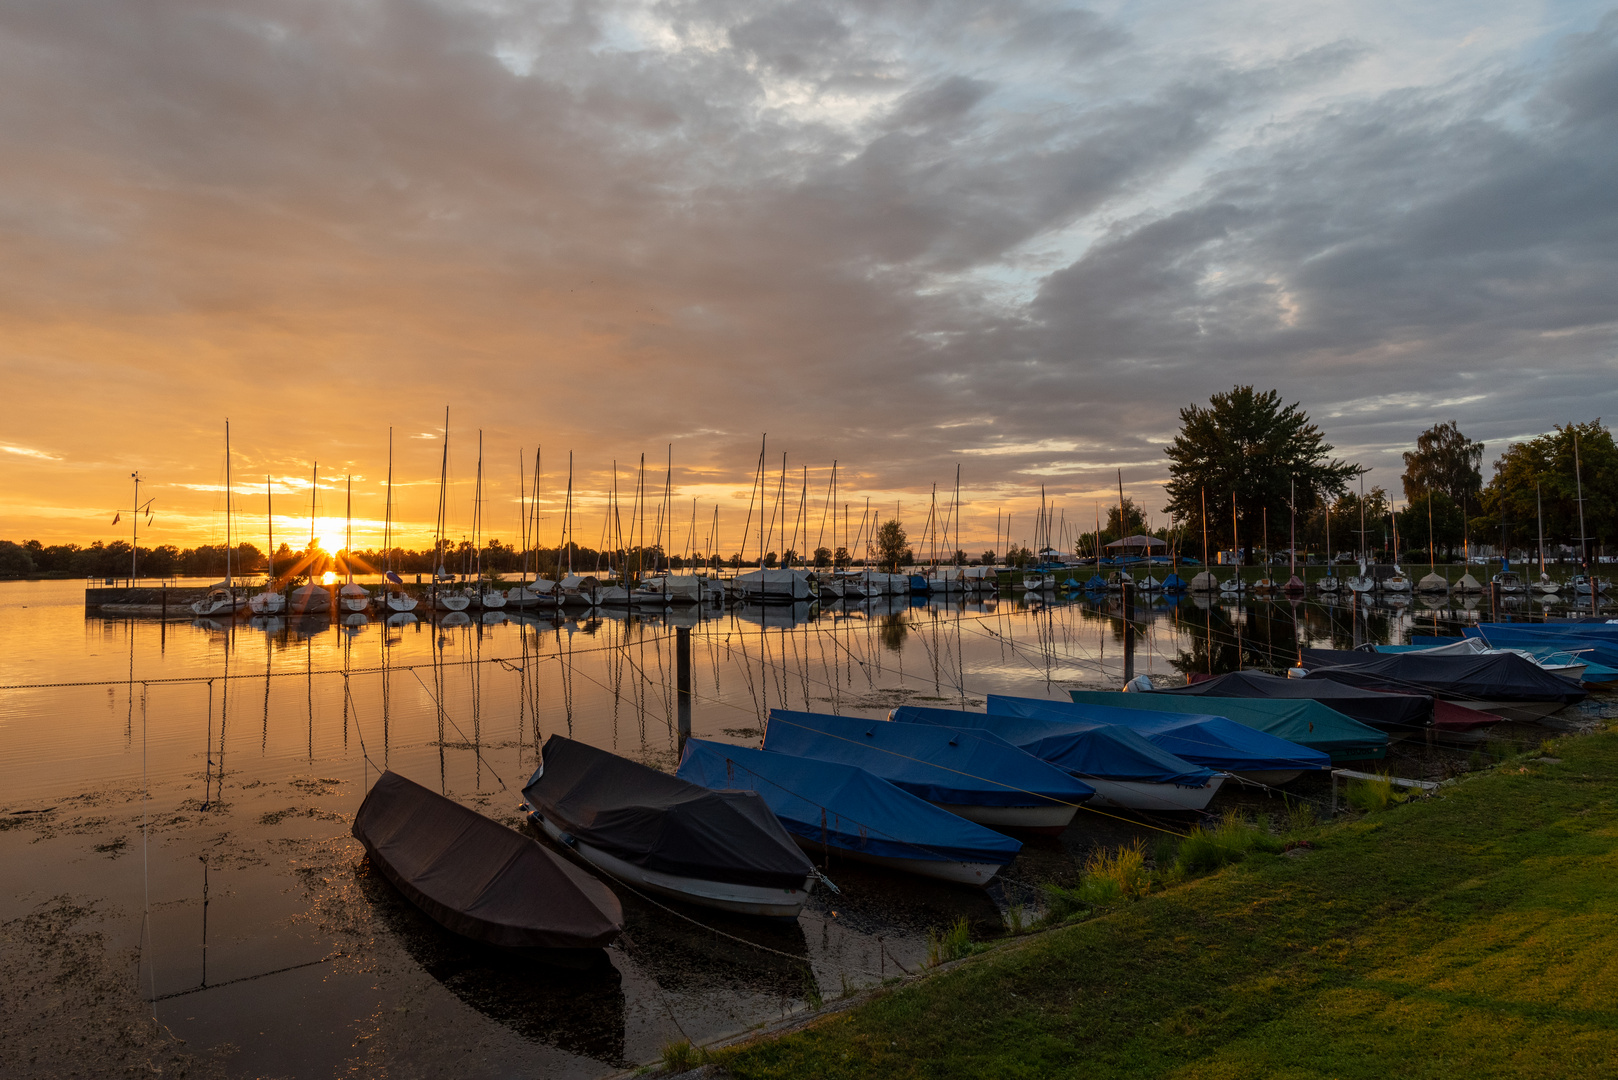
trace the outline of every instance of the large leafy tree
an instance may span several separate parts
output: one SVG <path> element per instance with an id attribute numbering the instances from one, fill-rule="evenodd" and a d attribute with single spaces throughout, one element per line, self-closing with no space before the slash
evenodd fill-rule
<path id="1" fill-rule="evenodd" d="M 1520 545 L 1529 547 L 1536 539 L 1536 489 L 1542 501 L 1546 542 L 1579 546 L 1578 477 L 1583 480 L 1585 533 L 1593 553 L 1597 544 L 1618 539 L 1618 449 L 1609 430 L 1598 419 L 1587 423 L 1558 426 L 1554 431 L 1525 442 L 1512 444 L 1494 464 L 1494 474 L 1483 494 L 1483 505 L 1488 517 Z"/>
<path id="2" fill-rule="evenodd" d="M 1189 521 L 1193 543 L 1198 543 L 1204 493 L 1207 501 L 1209 540 L 1216 549 L 1230 536 L 1229 519 L 1233 497 L 1244 549 L 1251 552 L 1260 546 L 1260 524 L 1266 507 L 1272 510 L 1271 532 L 1279 524 L 1284 531 L 1286 508 L 1295 486 L 1299 515 L 1313 508 L 1320 497 L 1342 495 L 1358 467 L 1330 457 L 1332 447 L 1298 404 L 1283 405 L 1278 391 L 1257 392 L 1250 386 L 1236 386 L 1231 392 L 1212 395 L 1208 407 L 1192 405 L 1180 410 L 1182 429 L 1166 452 L 1171 460 L 1168 509 Z"/>
<path id="3" fill-rule="evenodd" d="M 890 573 L 896 572 L 907 554 L 907 534 L 897 519 L 890 519 L 882 523 L 877 531 L 875 545 L 877 561 L 880 568 Z"/>
<path id="4" fill-rule="evenodd" d="M 1454 503 L 1477 507 L 1482 488 L 1481 465 L 1485 447 L 1483 443 L 1472 440 L 1463 434 L 1453 420 L 1432 427 L 1418 436 L 1415 450 L 1403 453 L 1405 471 L 1401 478 L 1406 500 L 1412 503 L 1431 492 L 1444 493 Z"/>

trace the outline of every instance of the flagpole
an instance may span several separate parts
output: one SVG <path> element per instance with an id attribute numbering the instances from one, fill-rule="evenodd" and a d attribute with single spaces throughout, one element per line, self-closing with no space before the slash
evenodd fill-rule
<path id="1" fill-rule="evenodd" d="M 138 566 L 138 527 L 140 503 L 139 498 L 139 486 L 142 479 L 137 471 L 131 474 L 134 484 L 134 498 L 132 518 L 131 587 L 135 585 Z"/>

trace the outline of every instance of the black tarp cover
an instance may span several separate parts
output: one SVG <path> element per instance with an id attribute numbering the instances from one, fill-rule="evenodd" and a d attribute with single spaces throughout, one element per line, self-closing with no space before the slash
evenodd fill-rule
<path id="1" fill-rule="evenodd" d="M 389 770 L 380 776 L 357 813 L 352 831 L 368 851 L 373 866 L 430 917 L 453 932 L 501 947 L 596 948 L 612 942 L 622 930 L 623 916 L 618 899 L 603 883 L 531 839 Z"/>
<path id="2" fill-rule="evenodd" d="M 1186 696 L 1281 699 L 1308 699 L 1321 701 L 1333 709 L 1361 722 L 1385 731 L 1424 729 L 1432 725 L 1434 704 L 1432 694 L 1414 693 L 1391 693 L 1366 689 L 1328 680 L 1292 679 L 1254 671 L 1236 671 L 1188 685 L 1152 692 Z"/>
<path id="3" fill-rule="evenodd" d="M 775 887 L 801 887 L 814 868 L 761 797 L 754 791 L 714 791 L 559 735 L 552 735 L 544 745 L 542 766 L 523 791 L 530 804 L 552 823 L 573 836 L 616 857 L 653 871 L 714 881 Z"/>
<path id="4" fill-rule="evenodd" d="M 1383 654 L 1305 648 L 1302 659 L 1310 680 L 1323 679 L 1369 689 L 1420 690 L 1443 698 L 1460 701 L 1534 702 L 1557 701 L 1566 706 L 1583 700 L 1587 695 L 1570 681 L 1545 671 L 1528 659 L 1513 653 L 1494 653 L 1471 656 L 1453 656 L 1416 653 Z"/>

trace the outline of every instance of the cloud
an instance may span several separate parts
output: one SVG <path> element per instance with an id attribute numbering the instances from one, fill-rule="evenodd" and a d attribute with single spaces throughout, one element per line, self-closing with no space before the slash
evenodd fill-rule
<path id="1" fill-rule="evenodd" d="M 5 453 L 23 457 L 47 461 L 60 461 L 61 457 L 39 450 L 26 447 L 4 444 L 0 444 L 0 453 Z"/>
<path id="2" fill-rule="evenodd" d="M 1342 454 L 1393 469 L 1401 440 L 1450 415 L 1493 448 L 1535 415 L 1567 420 L 1614 413 L 1614 304 L 1618 299 L 1618 22 L 1575 10 L 1529 19 L 1506 3 L 1408 12 L 1350 3 L 1303 21 L 1236 0 L 1141 11 L 1016 0 L 994 5 L 698 0 L 440 5 L 418 0 L 224 0 L 218 3 L 17 0 L 0 17 L 0 242 L 0 375 L 8 384 L 7 449 L 73 445 L 74 461 L 118 462 L 74 485 L 30 473 L 0 505 L 114 504 L 132 466 L 205 496 L 227 400 L 240 472 L 292 477 L 312 458 L 382 477 L 392 425 L 398 518 L 434 516 L 444 406 L 450 406 L 450 514 L 467 516 L 480 429 L 490 501 L 508 501 L 535 444 L 545 446 L 547 496 L 565 485 L 565 451 L 575 450 L 575 488 L 600 493 L 612 463 L 675 452 L 675 490 L 745 491 L 763 430 L 796 467 L 841 461 L 876 496 L 912 499 L 963 462 L 979 523 L 1097 469 L 1124 467 L 1131 494 L 1159 506 L 1162 440 L 1181 407 L 1239 382 L 1273 386 L 1311 411 Z M 377 518 L 382 484 L 371 479 L 354 496 Z M 71 412 L 50 407 L 65 386 L 82 389 Z"/>

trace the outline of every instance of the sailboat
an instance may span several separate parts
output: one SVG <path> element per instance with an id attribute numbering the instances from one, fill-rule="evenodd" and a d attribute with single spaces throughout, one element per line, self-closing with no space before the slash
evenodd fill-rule
<path id="1" fill-rule="evenodd" d="M 1397 520 L 1390 509 L 1393 526 L 1393 569 L 1391 574 L 1380 582 L 1381 591 L 1396 595 L 1409 594 L 1412 590 L 1412 582 L 1398 562 L 1400 547 L 1398 535 Z"/>
<path id="2" fill-rule="evenodd" d="M 403 590 L 403 581 L 391 565 L 392 542 L 391 529 L 392 497 L 392 448 L 393 434 L 390 426 L 389 437 L 389 457 L 384 535 L 384 574 L 383 603 L 387 610 L 396 615 L 410 614 L 416 609 L 418 601 Z"/>
<path id="3" fill-rule="evenodd" d="M 368 591 L 361 586 L 354 583 L 352 571 L 352 479 L 351 474 L 347 479 L 347 492 L 345 510 L 345 532 L 344 567 L 346 575 L 345 584 L 340 587 L 338 594 L 339 608 L 345 613 L 362 615 L 370 609 L 371 597 Z"/>
<path id="4" fill-rule="evenodd" d="M 435 525 L 435 551 L 439 560 L 431 589 L 432 606 L 438 610 L 454 613 L 464 613 L 471 603 L 472 597 L 442 588 L 444 582 L 453 581 L 453 575 L 448 574 L 443 564 L 444 536 L 447 518 L 447 458 L 449 438 L 449 410 L 447 406 L 441 462 L 441 474 L 439 500 Z"/>
<path id="5" fill-rule="evenodd" d="M 1449 584 L 1447 578 L 1436 573 L 1435 556 L 1435 547 L 1432 514 L 1432 496 L 1430 491 L 1427 496 L 1427 506 L 1429 522 L 1429 574 L 1424 576 L 1416 585 L 1416 592 L 1426 595 L 1443 595 L 1449 592 Z"/>
<path id="6" fill-rule="evenodd" d="M 1295 478 L 1292 482 L 1289 504 L 1290 523 L 1289 528 L 1289 566 L 1290 578 L 1283 588 L 1287 594 L 1293 596 L 1301 596 L 1305 590 L 1305 584 L 1296 573 L 1296 543 L 1295 498 Z"/>
<path id="7" fill-rule="evenodd" d="M 474 500 L 473 543 L 475 563 L 475 583 L 463 592 L 485 611 L 497 611 L 506 607 L 507 596 L 492 584 L 485 589 L 482 568 L 481 520 L 483 459 L 482 434 L 480 429 L 479 436 L 479 451 Z"/>
<path id="8" fill-rule="evenodd" d="M 277 589 L 277 581 L 275 573 L 273 531 L 273 499 L 270 476 L 266 475 L 268 549 L 265 589 L 251 598 L 248 605 L 253 616 L 277 616 L 285 609 L 286 597 Z"/>
<path id="9" fill-rule="evenodd" d="M 1235 493 L 1232 491 L 1232 510 L 1233 560 L 1235 572 L 1232 578 L 1220 584 L 1219 590 L 1222 596 L 1238 596 L 1246 592 L 1248 587 L 1242 575 L 1240 560 L 1240 546 Z"/>
<path id="10" fill-rule="evenodd" d="M 1325 519 L 1325 535 L 1326 569 L 1325 574 L 1316 584 L 1316 588 L 1319 593 L 1331 596 L 1337 595 L 1340 588 L 1340 580 L 1334 575 L 1335 555 L 1330 540 L 1330 526 L 1331 508 L 1323 506 L 1323 512 Z"/>
<path id="11" fill-rule="evenodd" d="M 1367 532 L 1365 524 L 1364 470 L 1359 471 L 1360 484 L 1359 512 L 1360 520 L 1360 527 L 1357 533 L 1359 540 L 1358 574 L 1349 578 L 1346 584 L 1354 594 L 1367 594 L 1375 591 L 1376 583 L 1374 575 L 1369 572 L 1365 553 Z"/>
<path id="12" fill-rule="evenodd" d="M 315 525 L 316 497 L 318 490 L 318 462 L 315 461 L 312 472 L 310 522 L 310 538 L 306 554 L 305 568 L 310 580 L 292 591 L 290 599 L 290 613 L 295 617 L 330 614 L 331 596 L 329 591 L 314 580 Z"/>
<path id="13" fill-rule="evenodd" d="M 1195 575 L 1190 583 L 1190 591 L 1194 593 L 1209 594 L 1219 591 L 1219 584 L 1214 574 L 1207 568 L 1210 564 L 1207 524 L 1206 495 L 1205 488 L 1201 490 L 1202 528 L 1202 564 L 1204 569 Z M 1097 538 L 1099 544 L 1099 523 L 1098 521 Z"/>
<path id="14" fill-rule="evenodd" d="M 1542 505 L 1542 497 L 1538 483 L 1536 483 L 1536 513 L 1538 529 L 1538 544 L 1539 580 L 1530 585 L 1530 590 L 1543 596 L 1550 597 L 1555 596 L 1559 590 L 1558 584 L 1551 579 L 1546 571 L 1544 548 Z"/>
<path id="15" fill-rule="evenodd" d="M 248 602 L 245 597 L 237 594 L 233 586 L 232 571 L 232 498 L 229 437 L 229 423 L 227 418 L 225 426 L 226 470 L 226 518 L 225 577 L 223 581 L 213 586 L 205 596 L 191 605 L 192 612 L 201 617 L 232 616 Z"/>

